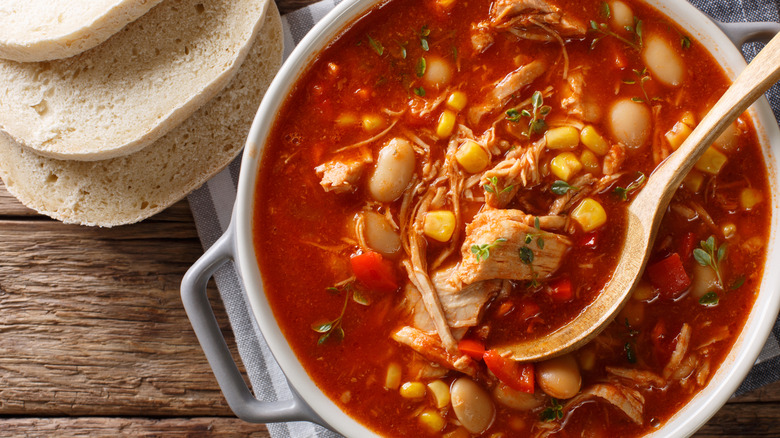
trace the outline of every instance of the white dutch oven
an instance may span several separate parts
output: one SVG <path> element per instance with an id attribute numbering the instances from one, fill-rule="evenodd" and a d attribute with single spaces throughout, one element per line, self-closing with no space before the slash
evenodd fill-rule
<path id="1" fill-rule="evenodd" d="M 282 67 L 265 96 L 255 118 L 245 147 L 237 196 L 231 223 L 227 231 L 188 271 L 182 282 L 182 297 L 186 311 L 222 390 L 232 410 L 244 421 L 254 422 L 312 421 L 350 437 L 364 437 L 377 435 L 343 412 L 318 388 L 298 361 L 279 328 L 266 298 L 253 244 L 252 233 L 256 180 L 264 144 L 277 114 L 295 82 L 322 49 L 350 23 L 384 0 L 347 0 L 340 4 L 311 30 Z M 292 400 L 269 403 L 259 401 L 251 394 L 233 361 L 206 297 L 206 282 L 220 266 L 232 258 L 247 289 L 251 310 L 275 358 L 285 373 L 294 395 Z M 688 436 L 704 424 L 731 396 L 753 365 L 777 317 L 780 306 L 780 270 L 766 266 L 757 299 L 744 328 L 731 351 L 706 387 L 652 435 L 659 437 Z M 650 4 L 674 19 L 697 40 L 705 45 L 732 78 L 747 64 L 736 47 L 750 40 L 767 39 L 780 31 L 780 23 L 750 23 L 728 24 L 716 23 L 686 2 L 675 0 L 648 0 Z M 780 150 L 780 130 L 766 99 L 762 98 L 751 110 L 769 169 L 772 208 L 771 237 L 767 250 L 767 261 L 780 260 L 780 218 L 778 213 L 780 186 L 780 157 L 773 150 Z"/>

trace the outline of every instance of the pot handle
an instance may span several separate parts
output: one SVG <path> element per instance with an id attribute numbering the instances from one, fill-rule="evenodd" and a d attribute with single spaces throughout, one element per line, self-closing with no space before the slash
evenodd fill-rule
<path id="1" fill-rule="evenodd" d="M 290 386 L 293 398 L 288 400 L 269 402 L 260 401 L 252 394 L 234 361 L 222 334 L 207 296 L 207 284 L 212 275 L 227 261 L 234 259 L 234 239 L 231 225 L 212 247 L 208 249 L 186 273 L 181 283 L 181 295 L 185 310 L 224 396 L 233 412 L 244 421 L 255 423 L 265 423 L 299 421 L 307 421 L 323 424 L 321 420 Z"/>
<path id="2" fill-rule="evenodd" d="M 717 20 L 713 20 L 714 22 L 739 49 L 745 43 L 758 41 L 759 42 L 767 42 L 775 35 L 780 32 L 780 23 L 770 22 L 741 22 L 725 23 Z"/>

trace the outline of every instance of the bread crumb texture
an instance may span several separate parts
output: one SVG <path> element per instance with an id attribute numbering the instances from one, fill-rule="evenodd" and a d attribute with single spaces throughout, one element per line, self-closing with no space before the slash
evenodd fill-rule
<path id="1" fill-rule="evenodd" d="M 144 14 L 162 0 L 3 0 L 0 4 L 0 58 L 21 62 L 35 62 L 66 58 L 95 47 Z"/>
<path id="2" fill-rule="evenodd" d="M 84 160 L 99 160 L 127 155 L 146 147 L 178 125 L 226 86 L 243 61 L 261 25 L 269 0 L 166 0 L 97 47 L 67 59 L 35 63 L 21 63 L 0 60 L 0 129 L 21 145 L 52 158 Z"/>
<path id="3" fill-rule="evenodd" d="M 0 174 L 8 190 L 27 206 L 41 213 L 64 222 L 107 227 L 138 222 L 160 211 L 181 199 L 229 164 L 238 154 L 243 146 L 255 113 L 264 93 L 281 64 L 282 48 L 282 28 L 278 11 L 272 2 L 256 40 L 235 78 L 214 98 L 194 113 L 191 117 L 146 148 L 127 156 L 97 161 L 76 161 L 47 158 L 22 147 L 6 135 L 0 135 Z M 197 2 L 170 2 L 194 6 Z"/>

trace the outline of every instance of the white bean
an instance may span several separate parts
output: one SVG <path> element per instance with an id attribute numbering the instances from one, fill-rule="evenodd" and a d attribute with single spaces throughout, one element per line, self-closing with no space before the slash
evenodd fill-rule
<path id="1" fill-rule="evenodd" d="M 467 377 L 461 377 L 452 383 L 450 390 L 451 396 L 451 403 L 456 416 L 463 426 L 470 432 L 474 434 L 480 434 L 489 428 L 493 421 L 495 416 L 495 408 L 489 394 L 483 388 Z"/>
<path id="2" fill-rule="evenodd" d="M 426 70 L 423 79 L 428 85 L 438 88 L 443 88 L 451 81 L 452 75 L 452 68 L 449 62 L 437 56 L 426 57 Z"/>
<path id="3" fill-rule="evenodd" d="M 637 149 L 645 145 L 651 134 L 651 114 L 649 109 L 645 104 L 636 102 L 629 99 L 622 99 L 615 103 L 610 110 L 610 126 L 611 132 L 614 138 L 631 149 Z"/>
<path id="4" fill-rule="evenodd" d="M 391 202 L 400 197 L 410 181 L 415 170 L 416 160 L 414 150 L 407 140 L 395 137 L 380 149 L 375 169 L 368 181 L 368 189 L 373 198 L 381 202 Z"/>
<path id="5" fill-rule="evenodd" d="M 710 266 L 703 266 L 697 263 L 693 264 L 692 280 L 690 290 L 691 295 L 697 300 L 710 291 L 718 291 L 720 288 L 715 271 Z"/>
<path id="6" fill-rule="evenodd" d="M 684 63 L 680 56 L 665 38 L 657 35 L 651 35 L 645 38 L 644 47 L 642 54 L 642 59 L 653 77 L 668 86 L 678 87 L 682 82 L 685 74 Z"/>
<path id="7" fill-rule="evenodd" d="M 739 145 L 738 141 L 738 137 L 740 133 L 739 129 L 737 128 L 736 123 L 733 123 L 715 140 L 714 145 L 719 149 L 725 152 L 735 152 Z"/>
<path id="8" fill-rule="evenodd" d="M 541 362 L 536 365 L 536 371 L 537 381 L 541 389 L 550 396 L 560 399 L 567 399 L 573 397 L 579 392 L 581 385 L 581 377 L 578 365 L 575 359 L 569 353 L 546 361 Z"/>
<path id="9" fill-rule="evenodd" d="M 544 403 L 544 399 L 536 394 L 532 394 L 522 391 L 515 390 L 500 382 L 494 389 L 493 392 L 494 398 L 500 403 L 510 408 L 521 411 L 529 411 L 538 408 Z"/>
<path id="10" fill-rule="evenodd" d="M 621 1 L 613 1 L 609 3 L 613 27 L 623 29 L 627 26 L 634 26 L 634 17 L 633 12 L 627 4 Z"/>
<path id="11" fill-rule="evenodd" d="M 374 212 L 363 212 L 364 224 L 364 233 L 366 244 L 374 250 L 385 256 L 393 256 L 397 254 L 401 247 L 401 241 L 399 236 L 385 216 Z"/>

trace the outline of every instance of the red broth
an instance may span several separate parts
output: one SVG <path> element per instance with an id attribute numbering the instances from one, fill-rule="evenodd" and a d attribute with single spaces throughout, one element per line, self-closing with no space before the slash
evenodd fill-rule
<path id="1" fill-rule="evenodd" d="M 620 316 L 590 344 L 559 362 L 519 364 L 501 347 L 543 335 L 568 322 L 595 298 L 610 278 L 621 248 L 626 206 L 656 165 L 668 155 L 729 85 L 726 76 L 703 47 L 663 15 L 641 3 L 586 1 L 392 0 L 357 20 L 309 66 L 281 109 L 265 148 L 256 193 L 254 241 L 268 298 L 286 338 L 311 377 L 336 404 L 366 426 L 386 436 L 582 436 L 640 436 L 657 428 L 709 382 L 742 328 L 760 283 L 770 219 L 767 173 L 750 118 L 744 114 L 689 175 L 668 207 L 644 278 Z M 474 406 L 495 414 L 481 423 L 462 416 L 454 381 L 468 378 L 490 396 Z M 654 38 L 679 60 L 678 80 L 644 56 Z M 396 195 L 376 182 L 391 142 L 401 167 L 388 167 L 404 189 Z M 437 312 L 419 303 L 427 283 L 441 304 L 445 332 L 435 324 Z M 621 132 L 626 120 L 611 121 L 632 111 L 640 113 L 635 129 Z M 451 388 L 453 397 L 437 399 L 433 388 Z M 620 25 L 627 5 L 629 27 Z M 444 127 L 447 116 L 455 122 L 450 132 Z M 613 109 L 622 100 L 628 110 Z"/>

